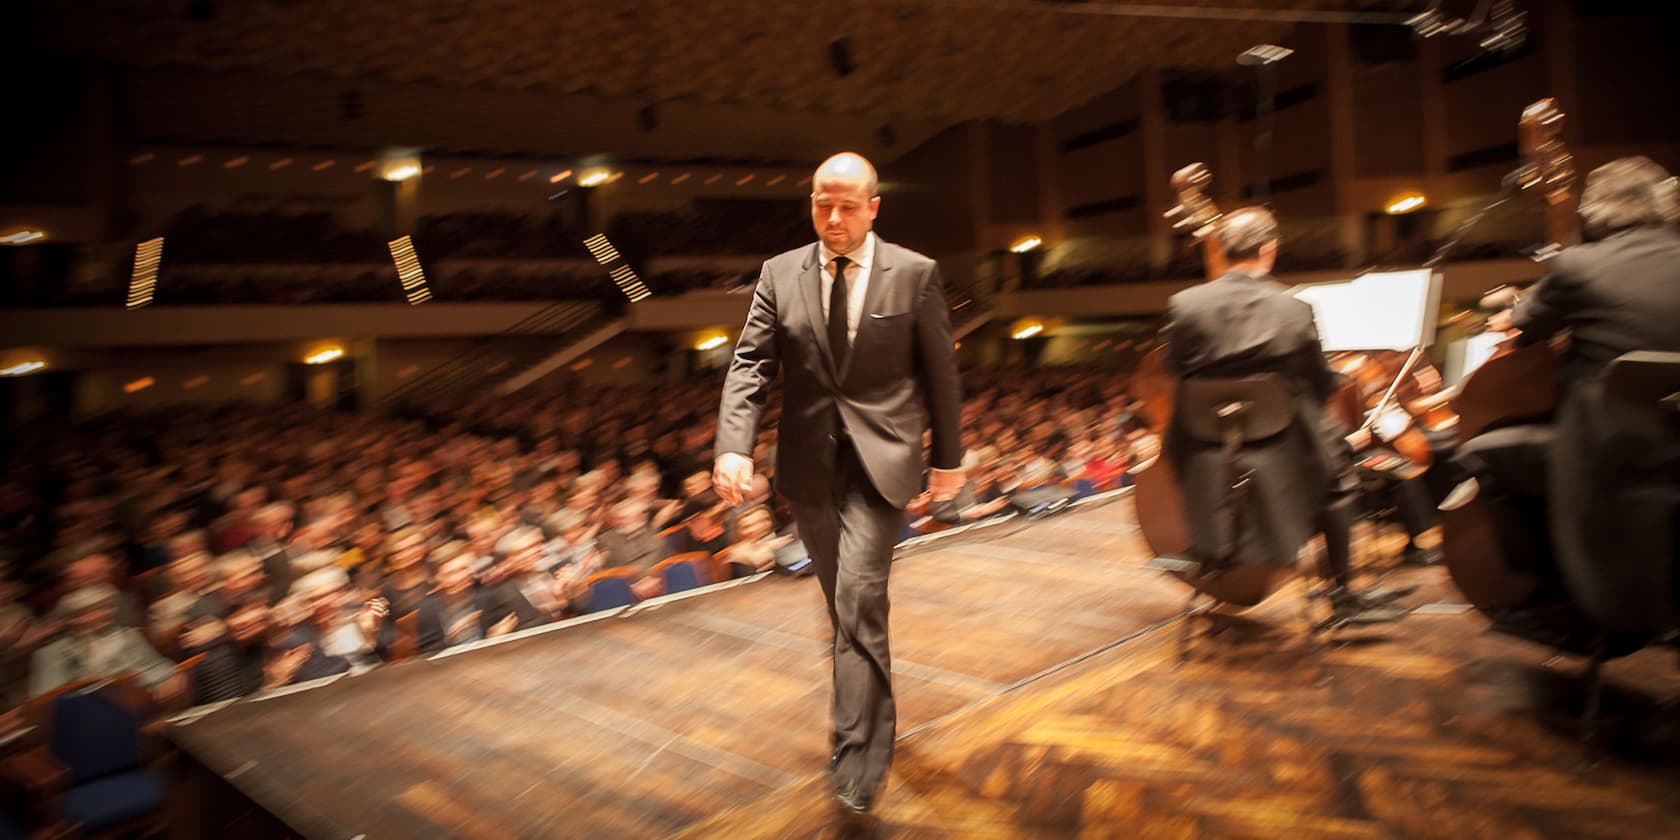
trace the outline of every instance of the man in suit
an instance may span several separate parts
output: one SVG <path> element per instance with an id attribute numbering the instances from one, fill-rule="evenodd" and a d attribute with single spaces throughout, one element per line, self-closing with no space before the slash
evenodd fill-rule
<path id="1" fill-rule="evenodd" d="M 1548 273 L 1514 306 L 1509 319 L 1519 345 L 1546 341 L 1567 328 L 1571 337 L 1560 359 L 1558 408 L 1553 423 L 1506 426 L 1479 435 L 1461 446 L 1457 460 L 1473 474 L 1482 491 L 1508 522 L 1519 516 L 1532 529 L 1538 521 L 1558 544 L 1560 570 L 1576 603 L 1614 604 L 1616 613 L 1655 614 L 1669 608 L 1649 599 L 1666 597 L 1665 570 L 1642 568 L 1641 557 L 1672 555 L 1675 543 L 1673 507 L 1654 510 L 1645 506 L 1660 495 L 1629 481 L 1660 475 L 1680 461 L 1680 454 L 1659 442 L 1617 437 L 1605 409 L 1602 373 L 1615 357 L 1636 350 L 1680 352 L 1680 236 L 1673 224 L 1680 216 L 1680 201 L 1668 172 L 1646 157 L 1629 157 L 1607 163 L 1588 174 L 1579 210 L 1588 242 L 1562 251 L 1548 263 Z"/>
<path id="2" fill-rule="evenodd" d="M 891 761 L 896 718 L 888 646 L 888 570 L 907 504 L 923 488 L 923 430 L 932 429 L 928 490 L 937 498 L 950 499 L 963 484 L 959 381 L 945 298 L 935 261 L 882 240 L 871 231 L 880 204 L 875 169 L 861 156 L 845 153 L 826 160 L 813 174 L 812 217 L 820 241 L 776 256 L 764 264 L 723 390 L 713 480 L 721 498 L 738 505 L 752 482 L 754 437 L 774 377 L 783 372 L 782 418 L 778 431 L 775 483 L 792 504 L 798 533 L 812 556 L 834 630 L 831 770 L 840 804 L 856 812 L 867 811 Z"/>
<path id="3" fill-rule="evenodd" d="M 1336 388 L 1334 375 L 1323 353 L 1311 305 L 1294 297 L 1270 276 L 1279 245 L 1278 227 L 1270 211 L 1254 206 L 1226 215 L 1219 228 L 1229 269 L 1217 279 L 1176 293 L 1167 303 L 1168 370 L 1185 379 L 1237 377 L 1267 373 L 1280 374 L 1293 396 L 1294 424 L 1277 440 L 1248 446 L 1242 456 L 1254 470 L 1259 488 L 1251 494 L 1259 514 L 1236 540 L 1239 564 L 1294 565 L 1298 547 L 1315 531 L 1323 532 L 1326 544 L 1324 576 L 1334 582 L 1329 597 L 1337 618 L 1346 622 L 1371 623 L 1396 620 L 1404 614 L 1381 605 L 1404 593 L 1357 595 L 1349 588 L 1350 534 L 1357 483 L 1349 450 L 1369 443 L 1367 431 L 1347 437 L 1323 407 Z M 1216 508 L 1226 480 L 1220 447 L 1187 440 L 1176 421 L 1166 440 L 1166 452 L 1179 466 L 1184 480 L 1186 511 L 1198 554 L 1217 552 L 1222 528 Z"/>

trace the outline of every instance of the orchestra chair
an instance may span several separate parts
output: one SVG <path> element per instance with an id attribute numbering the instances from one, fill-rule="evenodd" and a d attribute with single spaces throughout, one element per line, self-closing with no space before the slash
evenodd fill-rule
<path id="1" fill-rule="evenodd" d="M 1582 719 L 1581 740 L 1589 758 L 1597 751 L 1604 661 L 1680 632 L 1680 494 L 1680 353 L 1637 351 L 1614 358 L 1598 382 L 1583 383 L 1559 409 L 1558 436 L 1551 455 L 1549 506 L 1550 531 L 1559 569 L 1572 603 L 1597 630 L 1586 671 L 1587 697 Z M 1571 508 L 1555 488 L 1565 483 L 1594 489 Z"/>
<path id="2" fill-rule="evenodd" d="M 1189 660 L 1196 621 L 1224 602 L 1250 607 L 1269 595 L 1284 570 L 1268 566 L 1239 565 L 1237 548 L 1247 522 L 1256 515 L 1252 490 L 1254 471 L 1245 467 L 1241 456 L 1245 448 L 1277 437 L 1290 427 L 1294 418 L 1292 396 L 1281 377 L 1274 373 L 1238 378 L 1196 378 L 1180 383 L 1176 420 L 1179 432 L 1196 443 L 1219 446 L 1225 470 L 1222 491 L 1214 506 L 1220 527 L 1217 546 L 1212 556 L 1198 557 L 1173 570 L 1193 585 L 1180 638 L 1180 660 Z M 1207 601 L 1198 607 L 1197 600 L 1205 594 Z M 1217 633 L 1217 628 L 1209 627 L 1208 636 Z"/>

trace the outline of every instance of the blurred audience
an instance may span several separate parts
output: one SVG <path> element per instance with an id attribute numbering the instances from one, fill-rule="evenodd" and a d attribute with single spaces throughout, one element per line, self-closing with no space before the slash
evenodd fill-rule
<path id="1" fill-rule="evenodd" d="M 0 646 L 24 660 L 28 693 L 132 669 L 161 700 L 179 704 L 222 700 L 524 630 L 588 611 L 595 574 L 626 576 L 637 599 L 664 594 L 660 562 L 677 554 L 705 555 L 698 577 L 724 579 L 769 571 L 798 550 L 783 503 L 772 491 L 776 399 L 757 448 L 761 474 L 744 504 L 731 509 L 709 487 L 716 380 L 454 398 L 411 407 L 405 416 L 353 415 L 294 404 L 193 406 L 24 427 L 0 452 L 6 555 L 0 560 Z M 1004 511 L 1013 493 L 1051 483 L 1101 489 L 1125 484 L 1134 429 L 1124 375 L 1104 370 L 975 370 L 966 377 L 970 482 L 949 512 L 918 500 L 907 536 Z"/>

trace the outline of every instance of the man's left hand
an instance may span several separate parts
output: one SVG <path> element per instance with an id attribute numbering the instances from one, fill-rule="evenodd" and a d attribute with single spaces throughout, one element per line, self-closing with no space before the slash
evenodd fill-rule
<path id="1" fill-rule="evenodd" d="M 960 467 L 955 469 L 941 469 L 935 468 L 930 471 L 928 490 L 934 501 L 949 501 L 955 498 L 966 482 L 966 470 Z"/>

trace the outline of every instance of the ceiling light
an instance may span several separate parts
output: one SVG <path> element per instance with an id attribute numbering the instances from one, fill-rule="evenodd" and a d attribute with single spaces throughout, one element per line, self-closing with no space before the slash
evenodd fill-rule
<path id="1" fill-rule="evenodd" d="M 1039 236 L 1033 235 L 1029 235 L 1017 240 L 1011 245 L 1010 250 L 1015 253 L 1022 254 L 1039 248 L 1042 244 L 1042 240 Z"/>
<path id="2" fill-rule="evenodd" d="M 421 170 L 418 165 L 410 163 L 394 166 L 386 170 L 382 176 L 385 180 L 393 182 L 401 182 L 420 174 Z"/>
<path id="3" fill-rule="evenodd" d="M 1043 325 L 1038 323 L 1032 323 L 1023 326 L 1012 333 L 1012 338 L 1019 340 L 1023 340 L 1038 335 L 1043 332 Z"/>
<path id="4" fill-rule="evenodd" d="M 1400 215 L 1409 213 L 1425 205 L 1427 199 L 1420 193 L 1408 193 L 1392 199 L 1385 208 L 1385 212 L 1390 215 Z"/>
<path id="5" fill-rule="evenodd" d="M 1261 66 L 1273 64 L 1282 60 L 1293 54 L 1293 49 L 1271 44 L 1258 44 L 1246 50 L 1237 57 L 1237 63 L 1246 66 Z"/>
<path id="6" fill-rule="evenodd" d="M 42 230 L 22 230 L 0 237 L 0 243 L 8 245 L 20 245 L 27 244 L 44 239 L 46 235 Z"/>
<path id="7" fill-rule="evenodd" d="M 703 352 L 713 350 L 723 346 L 728 341 L 725 335 L 717 334 L 706 338 L 700 341 L 695 345 L 695 350 Z"/>
<path id="8" fill-rule="evenodd" d="M 36 372 L 45 368 L 47 363 L 43 360 L 36 359 L 11 365 L 0 369 L 0 376 L 12 377 L 25 375 Z"/>
<path id="9" fill-rule="evenodd" d="M 588 173 L 579 178 L 578 183 L 580 187 L 595 187 L 607 182 L 612 174 L 606 170 L 599 169 Z"/>
<path id="10" fill-rule="evenodd" d="M 321 349 L 305 357 L 304 363 L 314 365 L 327 364 L 343 357 L 345 353 L 342 347 L 334 346 Z"/>

